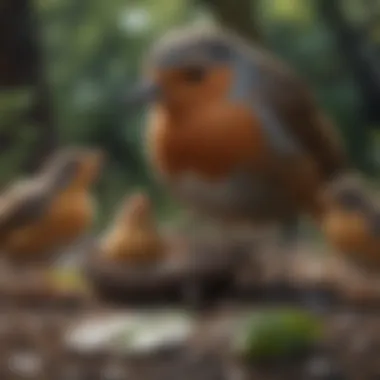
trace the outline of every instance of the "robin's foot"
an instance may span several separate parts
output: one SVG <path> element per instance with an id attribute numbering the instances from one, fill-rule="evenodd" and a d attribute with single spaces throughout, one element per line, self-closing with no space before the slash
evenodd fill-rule
<path id="1" fill-rule="evenodd" d="M 299 224 L 297 218 L 290 218 L 289 220 L 285 221 L 281 228 L 280 233 L 278 249 L 277 255 L 278 255 L 276 268 L 278 277 L 277 278 L 277 282 L 280 284 L 290 284 L 292 277 L 293 271 L 294 261 L 298 247 L 299 229 Z"/>

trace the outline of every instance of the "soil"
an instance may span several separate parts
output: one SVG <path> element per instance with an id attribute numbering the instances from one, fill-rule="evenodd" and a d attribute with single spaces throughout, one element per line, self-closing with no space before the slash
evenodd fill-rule
<path id="1" fill-rule="evenodd" d="M 127 304 L 148 304 L 157 303 L 176 304 L 180 303 L 193 306 L 205 302 L 209 303 L 220 296 L 224 297 L 232 288 L 233 279 L 242 254 L 246 254 L 247 246 L 242 253 L 241 246 L 230 240 L 212 239 L 183 241 L 179 237 L 173 244 L 172 248 L 162 262 L 142 265 L 129 262 L 108 262 L 96 254 L 85 264 L 85 274 L 91 283 L 98 298 L 108 303 Z"/>
<path id="2" fill-rule="evenodd" d="M 171 257 L 178 265 L 138 268 L 128 265 L 107 265 L 93 256 L 85 271 L 95 290 L 95 298 L 90 294 L 60 293 L 49 291 L 40 284 L 33 286 L 20 279 L 3 279 L 0 290 L 0 380 L 26 379 L 35 380 L 225 380 L 380 380 L 380 292 L 375 280 L 355 274 L 337 258 L 329 255 L 308 255 L 308 249 L 304 248 L 292 256 L 287 277 L 276 278 L 274 255 L 258 252 L 255 242 L 243 246 L 232 242 L 192 241 L 183 245 L 184 250 Z M 64 339 L 70 328 L 91 317 L 151 306 L 200 306 L 204 306 L 196 311 L 196 327 L 192 337 L 173 347 L 160 349 L 143 355 L 132 355 L 105 348 L 94 351 L 79 351 L 67 346 Z M 274 360 L 269 363 L 247 363 L 230 351 L 232 322 L 248 308 L 258 309 L 268 306 L 268 302 L 277 305 L 281 303 L 302 305 L 320 314 L 325 324 L 323 342 L 311 352 L 306 352 L 302 357 Z"/>
<path id="3" fill-rule="evenodd" d="M 227 307 L 209 314 L 199 316 L 195 332 L 190 339 L 173 348 L 134 356 L 103 350 L 80 352 L 68 348 L 64 343 L 63 335 L 67 333 L 68 327 L 95 313 L 112 313 L 112 310 L 77 312 L 66 313 L 19 310 L 11 313 L 0 312 L 0 369 L 1 379 L 66 379 L 70 380 L 99 379 L 165 380 L 170 379 L 197 380 L 252 379 L 287 379 L 306 380 L 323 379 L 372 380 L 380 378 L 380 322 L 377 315 L 346 310 L 325 315 L 325 337 L 322 345 L 303 357 L 268 363 L 247 363 L 231 354 L 229 348 L 229 322 L 243 310 Z"/>

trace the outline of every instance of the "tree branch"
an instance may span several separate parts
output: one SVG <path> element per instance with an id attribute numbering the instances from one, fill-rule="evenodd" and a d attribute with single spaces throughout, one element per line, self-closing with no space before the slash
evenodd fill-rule
<path id="1" fill-rule="evenodd" d="M 337 45 L 351 70 L 362 95 L 364 111 L 366 111 L 367 121 L 371 123 L 380 123 L 380 117 L 379 101 L 380 97 L 380 63 L 371 50 L 362 34 L 358 31 L 353 29 L 344 17 L 339 0 L 319 0 L 319 10 L 321 15 L 335 35 Z"/>
<path id="2" fill-rule="evenodd" d="M 49 93 L 43 59 L 39 41 L 38 21 L 31 0 L 2 0 L 0 6 L 0 89 L 8 89 L 32 87 L 34 91 L 33 103 L 28 114 L 27 122 L 37 128 L 39 139 L 36 145 L 31 148 L 31 152 L 24 166 L 23 170 L 32 171 L 38 167 L 41 162 L 55 147 L 57 143 L 57 132 L 54 124 Z"/>
<path id="3" fill-rule="evenodd" d="M 224 26 L 235 31 L 243 37 L 248 38 L 252 40 L 259 41 L 261 40 L 261 35 L 258 29 L 257 22 L 253 8 L 254 0 L 201 0 L 202 3 L 210 9 Z"/>

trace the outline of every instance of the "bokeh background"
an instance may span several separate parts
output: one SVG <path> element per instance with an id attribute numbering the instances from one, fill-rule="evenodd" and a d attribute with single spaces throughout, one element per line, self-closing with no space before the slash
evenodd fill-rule
<path id="1" fill-rule="evenodd" d="M 380 178 L 380 1 L 374 0 L 114 0 L 0 0 L 0 188 L 16 177 L 33 172 L 51 151 L 65 144 L 101 145 L 108 153 L 108 164 L 97 189 L 100 206 L 98 228 L 102 227 L 124 194 L 143 188 L 152 196 L 162 219 L 171 219 L 179 208 L 156 183 L 145 160 L 142 138 L 144 131 L 144 109 L 127 113 L 120 96 L 136 81 L 142 56 L 150 44 L 161 34 L 176 24 L 220 22 L 270 49 L 296 69 L 312 86 L 321 104 L 330 114 L 342 132 L 354 164 L 376 181 Z"/>

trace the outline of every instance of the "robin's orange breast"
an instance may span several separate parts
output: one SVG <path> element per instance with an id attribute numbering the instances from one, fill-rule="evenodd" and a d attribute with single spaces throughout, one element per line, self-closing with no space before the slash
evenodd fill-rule
<path id="1" fill-rule="evenodd" d="M 151 162 L 177 196 L 205 212 L 227 216 L 232 218 L 265 219 L 272 219 L 303 210 L 315 216 L 320 213 L 315 194 L 320 185 L 318 171 L 315 164 L 309 157 L 302 156 L 283 159 L 270 149 L 259 120 L 251 111 L 242 105 L 224 103 L 212 106 L 210 105 L 202 111 L 174 118 L 165 109 L 157 107 L 151 111 L 147 140 L 147 147 Z"/>
<path id="2" fill-rule="evenodd" d="M 151 110 L 147 136 L 147 145 L 148 153 L 153 164 L 160 172 L 166 176 L 173 178 L 182 172 L 192 172 L 206 180 L 212 180 L 223 179 L 237 168 L 245 167 L 249 164 L 259 170 L 267 162 L 269 155 L 259 121 L 250 110 L 241 105 L 236 105 L 225 103 L 210 105 L 194 112 L 189 112 L 179 117 L 173 117 L 163 108 L 158 106 Z"/>

